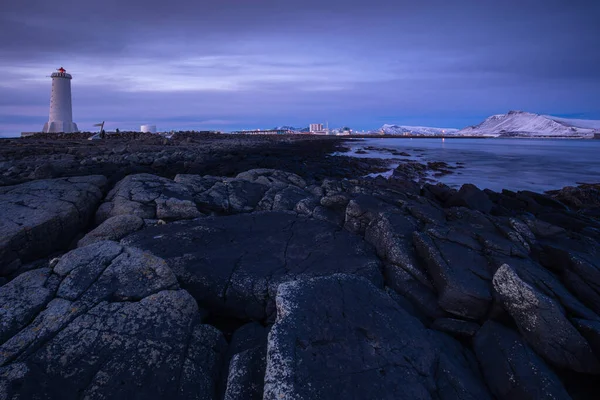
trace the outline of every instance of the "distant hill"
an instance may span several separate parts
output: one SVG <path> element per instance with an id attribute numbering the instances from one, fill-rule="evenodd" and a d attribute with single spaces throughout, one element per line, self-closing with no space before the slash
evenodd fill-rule
<path id="1" fill-rule="evenodd" d="M 456 133 L 459 129 L 449 128 L 437 128 L 433 127 L 411 126 L 406 126 L 385 124 L 380 128 L 379 132 L 391 135 L 402 135 L 406 134 L 417 135 L 450 135 Z"/>
<path id="2" fill-rule="evenodd" d="M 506 114 L 494 115 L 489 117 L 481 123 L 477 125 L 464 128 L 456 133 L 460 135 L 475 136 L 515 137 L 593 137 L 594 131 L 600 128 L 600 121 L 586 120 L 573 120 L 562 118 L 519 111 L 511 111 Z"/>

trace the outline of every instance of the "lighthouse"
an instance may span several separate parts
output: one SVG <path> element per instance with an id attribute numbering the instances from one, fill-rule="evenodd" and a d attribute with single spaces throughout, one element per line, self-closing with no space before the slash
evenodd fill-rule
<path id="1" fill-rule="evenodd" d="M 43 133 L 58 133 L 62 132 L 67 133 L 78 132 L 77 125 L 72 120 L 71 80 L 72 76 L 67 73 L 65 69 L 61 67 L 51 75 L 52 81 L 52 87 L 50 105 L 49 121 L 43 126 Z"/>

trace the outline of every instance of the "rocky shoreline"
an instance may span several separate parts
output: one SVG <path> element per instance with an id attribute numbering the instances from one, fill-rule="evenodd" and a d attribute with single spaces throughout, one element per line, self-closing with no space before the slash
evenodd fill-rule
<path id="1" fill-rule="evenodd" d="M 2 141 L 0 162 L 0 398 L 93 398 L 304 399 L 352 398 L 359 399 L 588 399 L 597 398 L 600 366 L 600 186 L 587 185 L 544 194 L 529 192 L 494 192 L 463 184 L 459 191 L 441 184 L 414 181 L 425 171 L 449 172 L 448 165 L 404 163 L 388 178 L 359 178 L 388 168 L 381 161 L 328 155 L 343 148 L 343 141 L 337 138 L 180 136 L 168 141 L 154 137 L 100 141 L 43 138 Z"/>

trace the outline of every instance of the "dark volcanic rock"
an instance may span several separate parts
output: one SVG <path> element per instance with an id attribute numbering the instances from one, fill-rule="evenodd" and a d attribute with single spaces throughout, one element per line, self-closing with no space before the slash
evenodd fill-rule
<path id="1" fill-rule="evenodd" d="M 544 362 L 525 342 L 517 333 L 493 321 L 487 321 L 478 332 L 474 339 L 474 350 L 480 365 L 487 384 L 492 392 L 499 400 L 528 399 L 571 399 L 556 375 Z"/>
<path id="2" fill-rule="evenodd" d="M 445 206 L 450 207 L 456 206 L 465 207 L 485 213 L 489 213 L 493 206 L 493 204 L 485 193 L 472 184 L 464 184 L 457 193 L 453 195 L 445 202 Z"/>
<path id="3" fill-rule="evenodd" d="M 326 399 L 330 398 L 359 399 L 429 399 L 434 397 L 461 399 L 487 399 L 489 395 L 479 376 L 473 355 L 448 336 L 425 329 L 419 321 L 406 312 L 384 292 L 362 278 L 338 274 L 332 276 L 285 283 L 279 286 L 277 297 L 278 318 L 269 335 L 264 399 Z"/>
<path id="4" fill-rule="evenodd" d="M 186 291 L 180 290 L 175 277 L 163 260 L 135 249 L 129 249 L 112 242 L 99 242 L 70 252 L 63 256 L 53 270 L 47 269 L 25 273 L 0 288 L 0 297 L 5 298 L 31 283 L 25 290 L 41 294 L 21 300 L 22 307 L 11 311 L 13 323 L 2 326 L 4 336 L 0 348 L 0 398 L 56 398 L 67 399 L 90 398 L 193 398 L 216 399 L 216 382 L 225 345 L 222 334 L 212 327 L 200 323 L 200 314 L 195 301 Z M 24 276 L 40 274 L 35 280 Z"/>
<path id="5" fill-rule="evenodd" d="M 175 182 L 179 183 L 186 187 L 193 196 L 193 200 L 201 211 L 221 215 L 233 214 L 263 210 L 276 211 L 294 210 L 300 201 L 314 197 L 311 193 L 304 189 L 305 183 L 303 179 L 294 174 L 272 169 L 255 169 L 240 174 L 235 178 L 222 178 L 209 176 L 187 175 L 180 174 L 175 177 Z"/>
<path id="6" fill-rule="evenodd" d="M 491 276 L 486 259 L 477 251 L 460 243 L 460 236 L 455 234 L 444 236 L 441 232 L 429 229 L 429 233 L 414 232 L 413 239 L 417 252 L 426 264 L 429 273 L 439 294 L 438 299 L 439 305 L 445 310 L 454 315 L 474 319 L 478 319 L 484 317 L 488 311 L 492 299 L 491 290 Z M 470 238 L 465 238 L 466 244 L 469 244 Z"/>
<path id="7" fill-rule="evenodd" d="M 331 224 L 281 212 L 265 212 L 222 217 L 213 217 L 146 228 L 123 239 L 122 243 L 143 249 L 165 259 L 176 274 L 181 285 L 198 300 L 200 305 L 216 313 L 247 319 L 262 320 L 268 315 L 267 308 L 271 307 L 278 286 L 281 282 L 307 277 L 327 275 L 339 272 L 356 274 L 366 277 L 378 286 L 382 286 L 380 264 L 375 254 L 360 237 L 338 230 Z"/>
<path id="8" fill-rule="evenodd" d="M 103 223 L 106 219 L 119 215 L 133 215 L 145 219 L 154 219 L 173 220 L 194 218 L 202 215 L 198 210 L 193 200 L 193 196 L 186 187 L 169 179 L 149 174 L 139 174 L 128 176 L 119 182 L 110 192 L 96 214 L 96 223 Z"/>
<path id="9" fill-rule="evenodd" d="M 51 289 L 46 286 L 51 273 L 50 268 L 44 268 L 25 272 L 7 284 L 0 288 L 0 343 L 4 342 L 30 322 L 33 317 L 49 302 L 53 294 Z"/>
<path id="10" fill-rule="evenodd" d="M 494 288 L 498 293 L 504 307 L 514 319 L 521 333 L 525 339 L 540 355 L 553 364 L 559 367 L 571 369 L 578 372 L 595 373 L 600 373 L 600 365 L 589 344 L 569 321 L 565 315 L 562 307 L 555 301 L 521 280 L 511 267 L 503 264 L 496 272 L 493 279 Z"/>
<path id="11" fill-rule="evenodd" d="M 118 241 L 125 236 L 138 230 L 144 226 L 144 220 L 138 216 L 125 214 L 123 215 L 117 215 L 106 220 L 96 228 L 85 235 L 78 243 L 78 247 L 82 247 L 99 241 L 108 240 Z"/>
<path id="12" fill-rule="evenodd" d="M 462 320 L 451 318 L 440 318 L 435 320 L 431 326 L 431 328 L 443 332 L 447 333 L 458 338 L 468 338 L 472 337 L 476 334 L 480 327 L 477 323 Z"/>
<path id="13" fill-rule="evenodd" d="M 548 192 L 553 198 L 575 209 L 592 209 L 600 207 L 600 184 L 585 184 L 575 187 L 568 186 L 560 190 Z"/>
<path id="14" fill-rule="evenodd" d="M 439 307 L 435 290 L 427 273 L 419 265 L 412 243 L 412 234 L 418 229 L 418 225 L 412 217 L 398 213 L 383 213 L 371 221 L 365 232 L 365 240 L 374 246 L 379 257 L 384 261 L 384 274 L 386 285 L 409 300 L 416 307 L 429 318 L 434 319 L 445 315 L 444 311 Z"/>
<path id="15" fill-rule="evenodd" d="M 291 185 L 303 188 L 307 186 L 306 181 L 296 174 L 284 171 L 272 169 L 252 169 L 238 174 L 236 178 L 258 183 L 271 187 L 280 185 L 287 186 Z"/>
<path id="16" fill-rule="evenodd" d="M 223 376 L 227 378 L 224 399 L 229 400 L 247 399 L 248 400 L 261 400 L 263 397 L 263 388 L 266 364 L 267 340 L 268 330 L 255 322 L 251 322 L 238 329 L 234 334 L 230 345 L 228 349 L 228 356 L 229 362 L 227 370 Z"/>
<path id="17" fill-rule="evenodd" d="M 264 196 L 269 187 L 260 183 L 256 183 L 241 179 L 234 179 L 211 177 L 203 177 L 196 175 L 180 175 L 175 176 L 175 182 L 182 184 L 193 194 L 193 198 L 199 209 L 204 212 L 214 212 L 218 214 L 228 214 L 253 211 Z"/>
<path id="18" fill-rule="evenodd" d="M 46 256 L 69 245 L 74 236 L 87 225 L 103 195 L 106 179 L 102 176 L 86 176 L 81 177 L 41 180 L 13 186 L 0 187 L 0 276 L 8 275 L 16 270 L 22 263 Z"/>

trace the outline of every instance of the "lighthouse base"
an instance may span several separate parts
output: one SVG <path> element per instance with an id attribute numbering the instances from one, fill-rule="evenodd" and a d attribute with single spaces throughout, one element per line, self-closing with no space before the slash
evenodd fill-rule
<path id="1" fill-rule="evenodd" d="M 72 122 L 53 121 L 51 122 L 47 122 L 44 124 L 43 131 L 45 133 L 74 133 L 79 131 L 76 124 Z"/>

